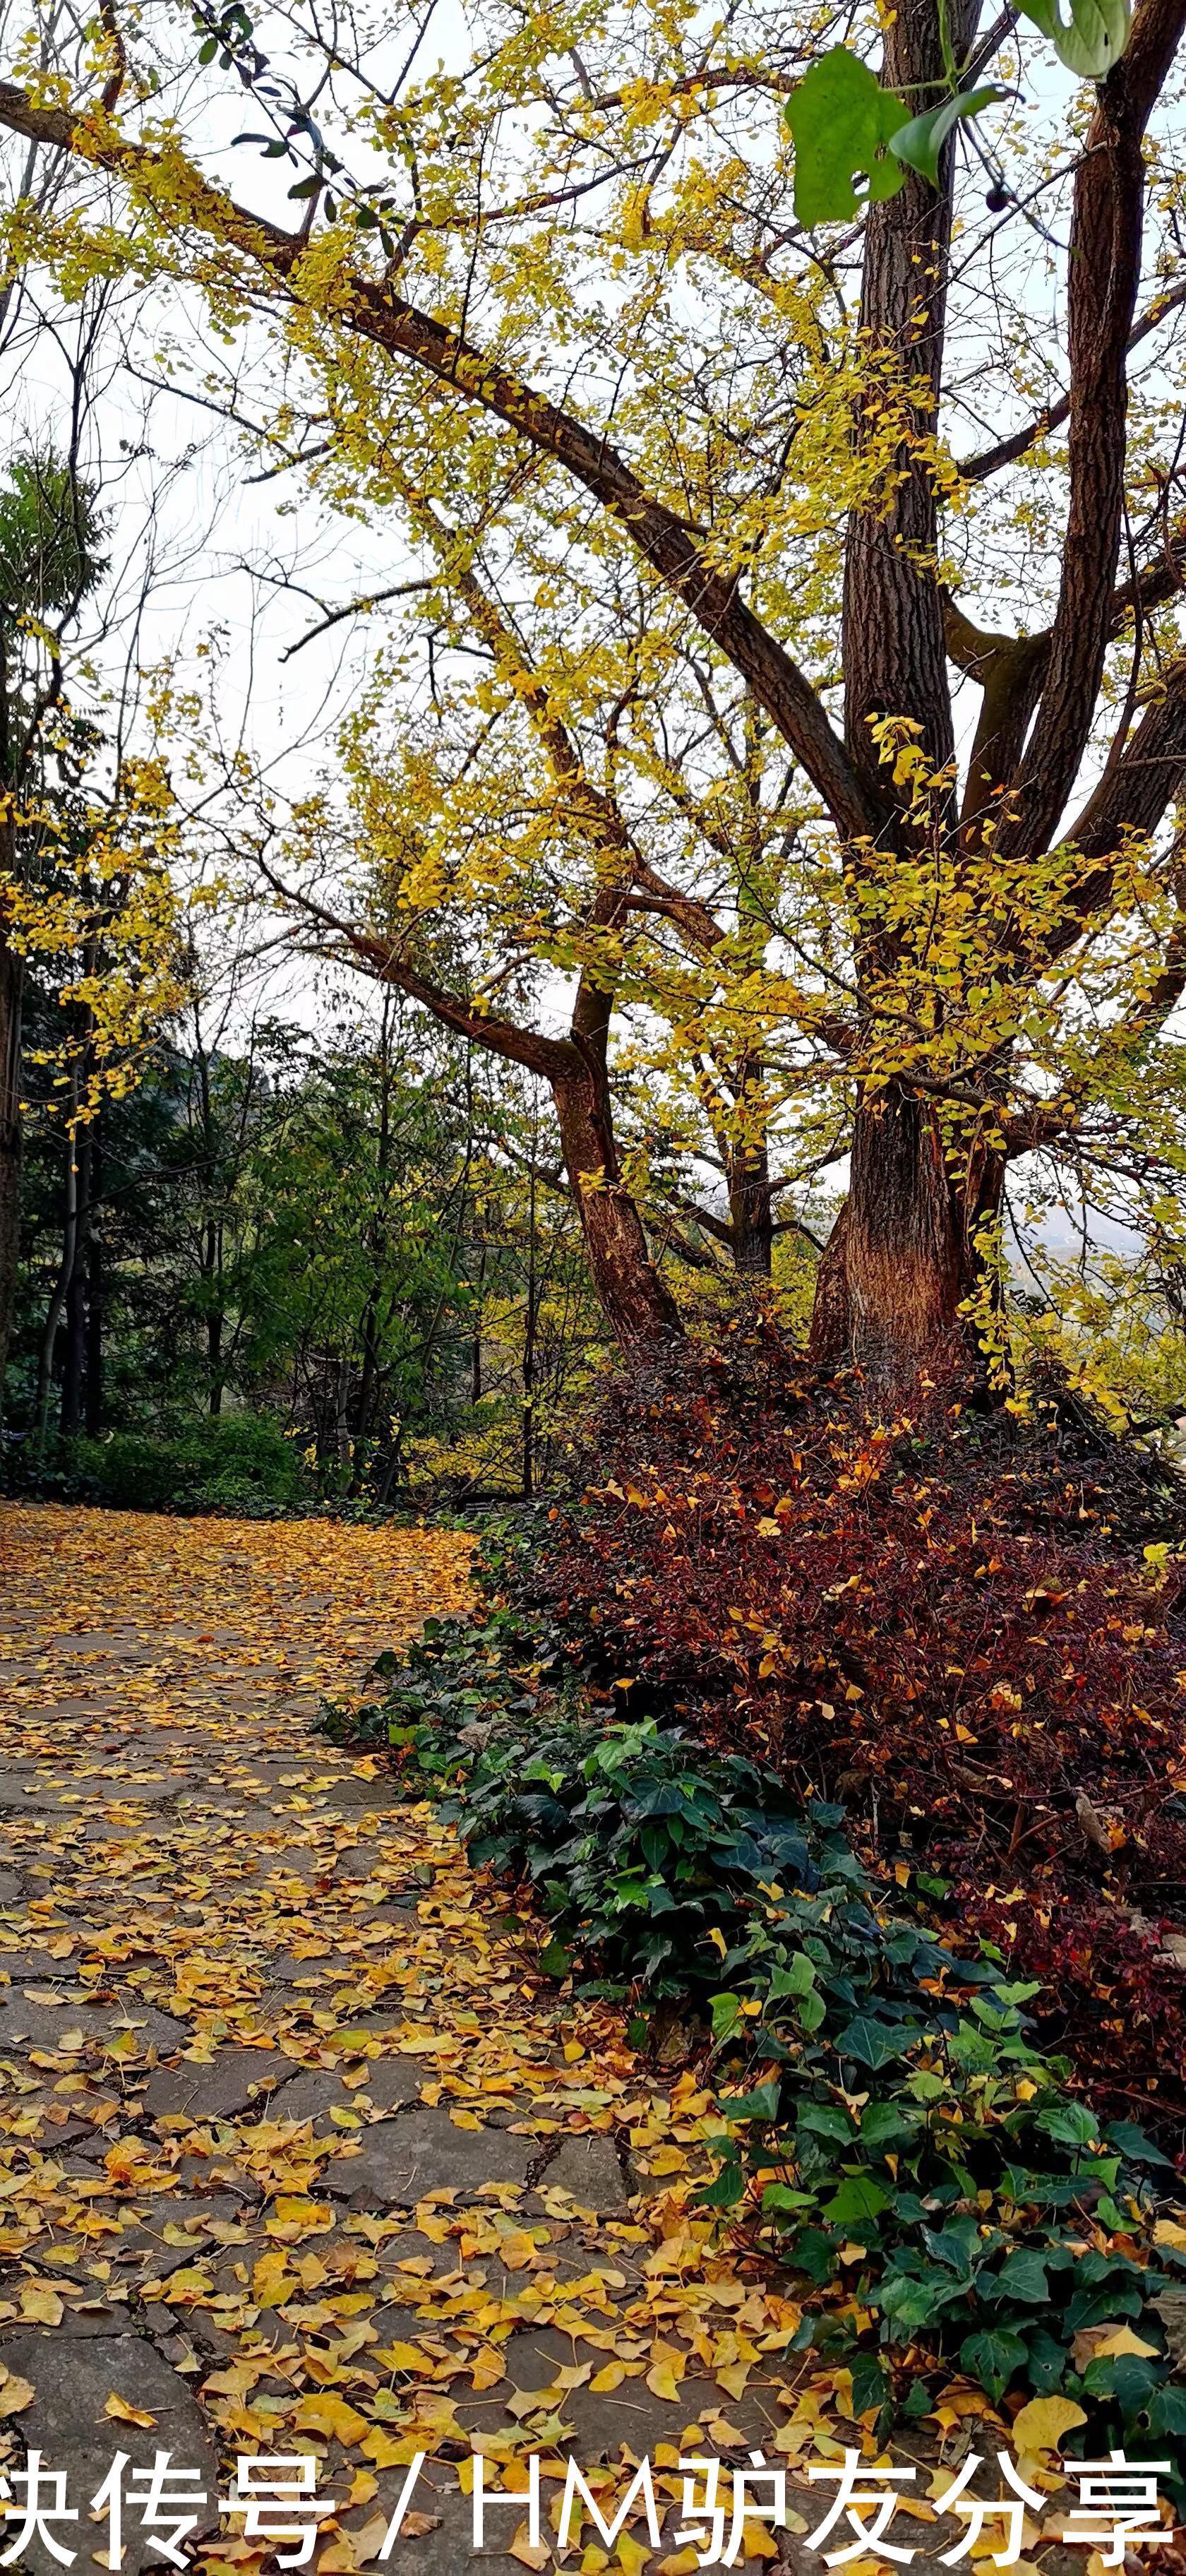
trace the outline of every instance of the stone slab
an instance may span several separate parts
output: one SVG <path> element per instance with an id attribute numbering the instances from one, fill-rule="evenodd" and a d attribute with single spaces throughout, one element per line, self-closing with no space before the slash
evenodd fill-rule
<path id="1" fill-rule="evenodd" d="M 157 2009 L 131 1997 L 126 2005 L 96 2006 L 65 1999 L 60 2006 L 29 2002 L 18 1987 L 0 1990 L 0 2053 L 19 2053 L 30 2048 L 60 2050 L 63 2031 L 81 2028 L 86 2043 L 79 2059 L 88 2060 L 131 2028 L 136 2055 L 143 2056 L 154 2044 L 160 2055 L 174 2055 L 191 2036 L 185 2026 Z"/>
<path id="2" fill-rule="evenodd" d="M 349 2089 L 331 2070 L 312 2069 L 293 2075 L 287 2060 L 290 2079 L 270 2099 L 269 2114 L 274 2120 L 312 2120 L 315 2135 L 338 2134 L 340 2126 L 329 2116 L 333 2107 L 358 2109 L 365 2096 L 379 2110 L 391 2112 L 415 2105 L 420 2098 L 420 2077 L 413 2063 L 401 2057 L 373 2061 L 363 2085 Z"/>
<path id="3" fill-rule="evenodd" d="M 203 2066 L 183 2060 L 167 2068 L 158 2068 L 149 2079 L 142 2104 L 150 2119 L 184 2115 L 196 2122 L 230 2116 L 255 2106 L 262 2111 L 272 2093 L 291 2075 L 291 2062 L 279 2052 L 231 2045 L 218 2051 L 212 2063 Z"/>
<path id="4" fill-rule="evenodd" d="M 494 2129 L 471 2131 L 457 2129 L 443 2107 L 408 2112 L 367 2130 L 358 2156 L 338 2156 L 327 2169 L 320 2186 L 334 2196 L 351 2199 L 360 2207 L 411 2206 L 431 2190 L 455 2189 L 461 2197 L 479 2192 L 485 2183 L 522 2183 L 538 2150 L 537 2142 Z"/>
<path id="5" fill-rule="evenodd" d="M 544 2192 L 557 2188 L 569 2193 L 579 2206 L 600 2216 L 626 2207 L 630 2198 L 613 2143 L 606 2135 L 595 2133 L 568 2137 L 544 2170 L 539 2187 Z"/>
<path id="6" fill-rule="evenodd" d="M 32 2383 L 35 2398 L 18 2419 L 25 2446 L 40 2449 L 46 2464 L 66 2471 L 68 2501 L 79 2513 L 79 2523 L 59 2526 L 55 2535 L 86 2567 L 105 2536 L 104 2526 L 89 2523 L 88 2503 L 105 2478 L 117 2449 L 136 2467 L 150 2469 L 157 2448 L 170 2450 L 175 2464 L 200 2471 L 194 2492 L 204 2491 L 207 2501 L 197 2514 L 201 2533 L 217 2527 L 218 2461 L 191 2387 L 145 2339 L 133 2332 L 91 2337 L 63 2337 L 59 2331 L 46 2328 L 12 2336 L 3 2346 L 6 2369 Z M 124 2521 L 124 2576 L 166 2563 L 150 2550 L 137 2513 Z M 112 2392 L 155 2418 L 152 2429 L 113 2422 L 103 2411 Z M 52 2559 L 40 2535 L 22 2557 L 21 2568 L 32 2576 L 60 2576 L 60 2562 Z"/>

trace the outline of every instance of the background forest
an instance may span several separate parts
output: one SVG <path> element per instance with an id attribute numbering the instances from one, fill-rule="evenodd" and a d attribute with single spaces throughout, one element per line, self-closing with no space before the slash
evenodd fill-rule
<path id="1" fill-rule="evenodd" d="M 531 1084 L 490 1083 L 486 1067 L 388 996 L 373 1014 L 324 1018 L 313 1032 L 272 1018 L 235 1037 L 209 1038 L 198 1008 L 157 1037 L 132 1088 L 100 1103 L 74 1137 L 49 1112 L 49 1096 L 30 1080 L 17 1297 L 7 1394 L 9 1455 L 16 1474 L 116 1503 L 231 1509 L 336 1502 L 491 1501 L 532 1494 L 555 1474 L 567 1407 L 577 1400 L 600 1346 L 572 1219 L 547 1158 Z M 28 1025 L 33 1044 L 52 1027 L 53 1004 L 34 992 Z"/>

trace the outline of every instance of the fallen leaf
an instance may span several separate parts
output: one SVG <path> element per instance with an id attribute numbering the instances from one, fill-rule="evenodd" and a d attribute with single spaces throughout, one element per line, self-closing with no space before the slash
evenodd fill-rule
<path id="1" fill-rule="evenodd" d="M 1073 2401 L 1058 2395 L 1030 2400 L 1020 2411 L 1011 2426 L 1011 2442 L 1016 2453 L 1035 2454 L 1044 2450 L 1056 2450 L 1064 2434 L 1087 2421 L 1086 2412 Z"/>
<path id="2" fill-rule="evenodd" d="M 62 2299 L 48 2283 L 23 2283 L 20 2288 L 20 2312 L 23 2319 L 53 2327 L 61 2323 L 64 2311 Z"/>
<path id="3" fill-rule="evenodd" d="M 144 2429 L 153 2429 L 159 2419 L 150 2411 L 136 2407 L 117 2393 L 112 2391 L 105 2401 L 104 2414 L 110 2420 Z"/>
<path id="4" fill-rule="evenodd" d="M 301 2396 L 292 2420 L 297 2429 L 324 2433 L 349 2446 L 361 2442 L 371 2429 L 367 2420 L 345 2399 L 330 2390 Z"/>

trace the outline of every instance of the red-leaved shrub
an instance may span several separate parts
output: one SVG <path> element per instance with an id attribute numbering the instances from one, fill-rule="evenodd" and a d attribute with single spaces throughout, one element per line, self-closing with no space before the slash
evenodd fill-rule
<path id="1" fill-rule="evenodd" d="M 773 1760 L 801 1794 L 841 1799 L 863 1854 L 963 1944 L 986 1938 L 1045 1989 L 1035 2007 L 1044 2044 L 1066 2047 L 1115 2111 L 1136 2101 L 1168 2134 L 1186 2102 L 1183 2032 L 1186 1960 L 1186 1591 L 1172 1555 L 1186 1527 L 1181 1490 L 1167 1467 L 1112 1439 L 1066 1396 L 1038 1397 L 1028 1421 L 941 1405 L 921 1420 L 872 1426 L 856 1381 L 820 1383 L 767 1327 L 737 1331 L 728 1347 L 613 1386 L 599 1421 L 596 1465 L 581 1505 L 557 1514 L 533 1576 L 533 1595 L 598 1641 L 597 1664 L 620 1708 L 657 1707 L 716 1742 L 747 1743 Z"/>

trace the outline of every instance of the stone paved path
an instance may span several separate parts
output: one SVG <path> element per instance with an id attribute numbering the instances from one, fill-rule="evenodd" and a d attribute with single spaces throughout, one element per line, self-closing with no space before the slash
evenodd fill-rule
<path id="1" fill-rule="evenodd" d="M 753 2443 L 793 2468 L 861 2437 L 832 2413 L 844 2382 L 793 2350 L 801 2317 L 789 2298 L 710 2246 L 688 2204 L 707 2101 L 687 2074 L 666 2088 L 630 2055 L 607 2008 L 571 2002 L 533 1975 L 534 1944 L 428 1811 L 399 1808 L 378 1766 L 331 1752 L 309 1728 L 319 1691 L 356 1684 L 372 1653 L 464 1596 L 465 1542 L 432 1535 L 6 1507 L 0 1517 L 0 2452 L 18 2469 L 34 2447 L 66 2473 L 81 2523 L 57 2530 L 81 2568 L 103 2563 L 104 2529 L 86 2511 L 117 2449 L 146 2468 L 160 2447 L 203 2475 L 197 2538 L 212 2568 L 238 2569 L 269 2557 L 215 2510 L 239 2453 L 305 2454 L 335 2508 L 318 2545 L 319 2572 L 370 2567 L 416 2451 L 429 2455 L 390 2566 L 428 2576 L 484 2564 L 552 2565 L 505 2506 L 491 2517 L 484 2559 L 471 2560 L 470 2454 L 477 2444 L 499 2478 L 515 2451 L 543 2454 L 548 2511 L 570 2452 L 591 2478 L 649 2452 L 669 2474 L 682 2447 L 742 2456 Z M 656 2554 L 634 2521 L 612 2563 L 692 2569 L 669 2536 Z M 134 2517 L 125 2526 L 126 2567 L 165 2565 Z M 45 2576 L 58 2564 L 41 2537 L 20 2562 Z M 607 2559 L 579 2544 L 562 2563 L 592 2571 Z M 796 2497 L 817 2520 L 819 2488 Z"/>

